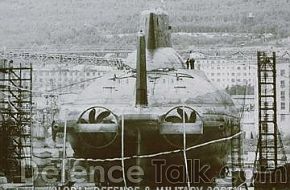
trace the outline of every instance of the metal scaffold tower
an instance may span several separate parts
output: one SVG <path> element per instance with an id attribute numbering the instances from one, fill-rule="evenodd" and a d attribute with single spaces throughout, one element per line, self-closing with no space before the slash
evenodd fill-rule
<path id="1" fill-rule="evenodd" d="M 29 167 L 31 164 L 31 134 L 32 112 L 32 68 L 31 64 L 27 64 L 15 63 L 11 60 L 2 59 L 0 63 L 0 91 L 1 95 L 0 102 L 0 114 L 1 116 L 0 123 L 1 157 L 1 164 L 0 168 L 7 178 L 9 182 L 21 182 L 21 168 L 27 174 L 31 172 Z"/>
<path id="2" fill-rule="evenodd" d="M 265 52 L 257 52 L 258 72 L 258 104 L 259 134 L 257 148 L 255 165 L 254 182 L 255 186 L 258 190 L 260 188 L 262 189 L 274 187 L 276 188 L 283 185 L 287 184 L 286 167 L 285 153 L 283 145 L 278 128 L 277 121 L 276 84 L 276 55 L 273 51 L 272 56 L 268 56 Z"/>
<path id="3" fill-rule="evenodd" d="M 231 139 L 231 161 L 232 181 L 232 187 L 243 189 L 248 189 L 246 182 L 246 178 L 244 170 L 244 161 L 242 157 L 243 155 L 243 143 L 242 138 L 244 138 L 240 135 Z M 231 133 L 234 134 L 241 132 L 240 125 L 240 121 L 238 120 L 237 119 L 236 123 L 233 123 L 233 127 L 230 129 L 232 130 Z"/>
<path id="4" fill-rule="evenodd" d="M 269 169 L 273 169 L 277 167 L 278 161 L 277 153 L 278 149 L 278 138 L 277 117 L 276 94 L 276 56 L 274 52 L 271 57 L 267 56 L 264 52 L 258 52 L 257 56 L 258 64 L 258 77 L 259 113 L 259 128 L 258 151 L 259 156 L 258 159 L 258 168 L 261 172 Z"/>

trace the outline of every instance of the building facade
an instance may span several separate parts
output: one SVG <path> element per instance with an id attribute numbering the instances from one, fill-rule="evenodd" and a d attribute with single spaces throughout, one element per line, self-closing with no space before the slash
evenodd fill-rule
<path id="1" fill-rule="evenodd" d="M 34 68 L 33 73 L 33 86 L 36 92 L 54 92 L 58 93 L 63 92 L 77 92 L 82 89 L 89 85 L 92 81 L 96 80 L 103 75 L 108 72 L 115 68 L 108 66 L 100 66 L 89 64 L 74 65 L 62 64 L 44 64 Z"/>
<path id="2" fill-rule="evenodd" d="M 250 137 L 252 133 L 257 135 L 257 127 L 258 121 L 257 117 L 258 101 L 257 61 L 256 56 L 248 56 L 241 52 L 237 52 L 233 54 L 223 56 L 219 55 L 207 55 L 201 52 L 193 52 L 195 59 L 196 68 L 203 71 L 211 81 L 222 89 L 229 88 L 235 86 L 252 86 L 254 90 L 254 94 L 247 95 L 241 96 L 241 94 L 234 95 L 232 96 L 237 106 L 247 108 L 251 105 L 251 110 L 246 109 L 242 111 L 244 112 L 242 120 L 243 127 L 247 133 L 246 136 Z M 276 60 L 276 85 L 277 99 L 278 125 L 281 132 L 286 135 L 290 135 L 289 125 L 290 121 L 290 55 L 288 52 L 284 52 L 277 55 Z M 241 100 L 245 98 L 245 101 Z"/>
<path id="3" fill-rule="evenodd" d="M 234 86 L 239 85 L 243 86 L 244 85 L 252 86 L 256 85 L 256 76 L 257 68 L 254 60 L 240 52 L 225 56 L 208 56 L 204 54 L 200 53 L 199 54 L 198 58 L 196 58 L 196 65 L 198 70 L 203 70 L 209 79 L 218 86 L 223 89 Z"/>
<path id="4" fill-rule="evenodd" d="M 276 80 L 277 86 L 277 99 L 278 119 L 278 124 L 282 130 L 283 133 L 290 136 L 290 107 L 290 54 L 287 52 L 277 58 L 277 74 L 276 72 L 277 78 L 277 82 Z"/>

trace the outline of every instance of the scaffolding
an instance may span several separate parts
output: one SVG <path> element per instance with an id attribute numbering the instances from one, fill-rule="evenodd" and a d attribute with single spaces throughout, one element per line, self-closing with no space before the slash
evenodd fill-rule
<path id="1" fill-rule="evenodd" d="M 258 160 L 258 171 L 264 171 L 277 168 L 278 162 L 278 139 L 277 116 L 276 93 L 276 56 L 274 51 L 271 57 L 267 56 L 264 52 L 257 52 L 258 68 L 258 82 L 259 118 L 259 127 L 258 150 L 259 155 Z"/>
<path id="2" fill-rule="evenodd" d="M 2 59 L 0 63 L 0 91 L 1 95 L 0 102 L 0 113 L 1 117 L 0 121 L 1 155 L 1 168 L 0 168 L 7 178 L 9 182 L 18 183 L 23 182 L 23 172 L 24 170 L 26 175 L 31 174 L 31 161 L 32 157 L 31 150 L 31 134 L 32 112 L 32 64 L 23 63 L 15 63 L 11 60 Z"/>
<path id="3" fill-rule="evenodd" d="M 256 154 L 254 179 L 255 189 L 262 189 L 275 187 L 276 188 L 280 187 L 283 188 L 288 185 L 287 172 L 286 157 L 285 152 L 277 124 L 277 115 L 276 92 L 276 55 L 274 51 L 270 57 L 264 52 L 257 52 L 258 72 L 258 104 L 259 134 Z"/>

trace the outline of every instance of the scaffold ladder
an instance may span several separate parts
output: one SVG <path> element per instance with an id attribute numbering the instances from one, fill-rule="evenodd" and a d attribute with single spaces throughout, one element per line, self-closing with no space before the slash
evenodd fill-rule
<path id="1" fill-rule="evenodd" d="M 27 167 L 31 165 L 32 154 L 31 153 L 31 139 L 32 107 L 32 65 L 18 63 L 16 64 L 11 60 L 2 59 L 1 62 L 1 72 L 2 74 L 0 79 L 1 89 L 0 87 L 2 97 L 0 100 L 0 113 L 2 118 L 1 121 L 1 131 L 4 135 L 0 139 L 5 143 L 0 147 L 5 153 L 0 157 L 4 164 L 2 169 L 7 177 L 9 182 L 21 182 L 21 167 L 24 167 L 26 173 L 32 172 L 27 170 Z"/>
<path id="2" fill-rule="evenodd" d="M 265 171 L 271 169 L 275 169 L 278 164 L 278 138 L 277 117 L 276 94 L 276 56 L 274 51 L 272 56 L 267 56 L 265 52 L 257 52 L 258 70 L 258 98 L 259 102 L 258 106 L 259 110 L 259 127 L 258 150 L 258 162 L 257 171 Z"/>
<path id="3" fill-rule="evenodd" d="M 242 157 L 243 153 L 243 149 L 242 134 L 231 139 L 231 156 L 232 184 L 233 187 L 238 188 L 236 187 L 247 189 L 247 185 L 245 182 L 245 174 L 243 166 L 243 161 Z M 238 121 L 235 125 L 234 123 L 231 129 L 232 129 L 232 134 L 237 133 L 235 132 L 240 132 L 240 121 Z"/>

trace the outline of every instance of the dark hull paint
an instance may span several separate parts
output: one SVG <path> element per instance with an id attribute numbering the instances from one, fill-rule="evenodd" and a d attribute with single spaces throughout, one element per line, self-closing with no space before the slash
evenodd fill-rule
<path id="1" fill-rule="evenodd" d="M 125 161 L 126 172 L 130 166 L 136 165 L 140 165 L 144 172 L 143 181 L 139 184 L 129 183 L 129 185 L 162 186 L 176 186 L 185 185 L 184 161 L 183 152 L 168 154 L 159 156 L 152 158 L 143 158 L 139 159 L 133 158 Z M 208 145 L 187 151 L 187 155 L 190 177 L 193 184 L 211 184 L 216 176 L 219 176 L 227 162 L 230 151 L 230 141 L 225 141 Z M 129 157 L 135 155 L 145 155 L 180 149 L 182 149 L 183 143 L 182 135 L 168 135 L 166 136 L 160 135 L 158 131 L 152 130 L 149 125 L 140 127 L 134 127 L 134 124 L 129 124 L 125 126 L 125 157 Z M 106 147 L 100 148 L 96 147 L 99 145 L 98 139 L 105 140 L 104 135 L 83 133 L 76 133 L 70 132 L 69 139 L 75 152 L 75 158 L 82 158 L 103 159 L 112 158 L 121 158 L 121 136 L 119 132 L 113 142 Z M 227 126 L 223 128 L 215 127 L 204 127 L 204 134 L 200 135 L 187 135 L 187 147 L 230 136 L 232 126 Z M 107 172 L 111 166 L 121 166 L 121 161 L 89 162 L 88 166 L 103 166 Z M 179 166 L 180 176 L 179 178 L 170 179 L 170 172 L 175 166 Z M 96 177 L 95 182 L 100 185 L 123 185 L 123 183 L 115 183 L 107 179 L 104 182 Z M 198 166 L 203 172 L 202 167 L 208 168 L 204 174 L 198 174 Z M 122 176 L 120 171 L 115 173 L 117 178 Z M 162 164 L 162 171 L 158 171 L 161 166 L 157 164 Z M 107 134 L 107 139 L 112 137 Z M 178 142 L 180 146 L 175 146 Z M 159 179 L 162 183 L 157 183 Z M 139 142 L 138 139 L 138 132 L 139 134 Z M 83 163 L 77 163 L 82 165 Z"/>

